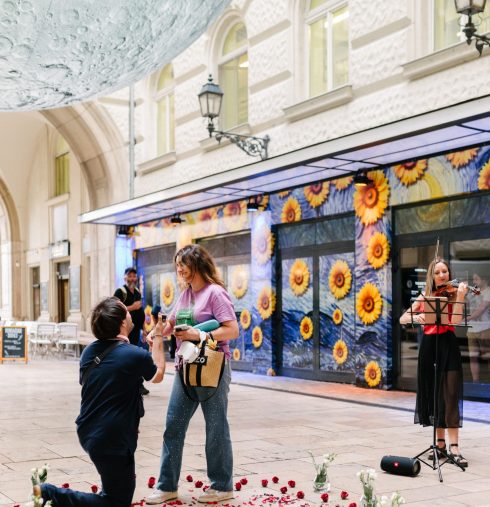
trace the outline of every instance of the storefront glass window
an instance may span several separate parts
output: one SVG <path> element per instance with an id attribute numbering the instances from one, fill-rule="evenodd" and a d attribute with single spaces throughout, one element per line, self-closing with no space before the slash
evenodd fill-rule
<path id="1" fill-rule="evenodd" d="M 451 227 L 458 227 L 488 223 L 490 223 L 490 195 L 489 195 L 468 199 L 462 199 L 450 202 L 450 209 Z"/>
<path id="2" fill-rule="evenodd" d="M 444 229 L 449 228 L 449 203 L 443 202 L 433 204 L 425 205 L 402 209 L 396 211 L 395 231 L 397 235 Z"/>

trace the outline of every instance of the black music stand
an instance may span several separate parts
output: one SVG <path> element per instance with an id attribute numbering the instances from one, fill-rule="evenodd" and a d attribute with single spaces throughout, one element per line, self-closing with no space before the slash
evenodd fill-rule
<path id="1" fill-rule="evenodd" d="M 436 426 L 438 418 L 438 400 L 437 391 L 439 386 L 438 371 L 438 356 L 439 326 L 444 325 L 450 325 L 456 327 L 469 327 L 467 323 L 466 306 L 465 302 L 459 303 L 462 307 L 462 313 L 452 312 L 452 315 L 463 315 L 464 319 L 464 325 L 456 325 L 449 323 L 448 316 L 447 307 L 449 303 L 447 298 L 428 296 L 421 294 L 422 298 L 412 298 L 410 307 L 411 323 L 413 327 L 432 324 L 436 325 L 435 343 L 434 376 L 433 401 L 433 417 L 432 415 L 433 437 L 432 444 L 427 448 L 422 451 L 413 458 L 428 466 L 434 470 L 438 469 L 439 481 L 443 482 L 441 466 L 449 462 L 457 466 L 463 471 L 465 471 L 464 467 L 458 463 L 448 454 L 447 449 L 442 449 L 437 446 L 436 433 Z M 411 305 L 416 301 L 422 301 L 424 305 L 424 312 L 414 312 Z M 426 321 L 424 324 L 414 321 L 414 314 L 423 313 Z M 421 458 L 426 452 L 433 451 L 433 460 L 432 464 Z M 439 459 L 439 455 L 446 459 L 441 463 Z"/>

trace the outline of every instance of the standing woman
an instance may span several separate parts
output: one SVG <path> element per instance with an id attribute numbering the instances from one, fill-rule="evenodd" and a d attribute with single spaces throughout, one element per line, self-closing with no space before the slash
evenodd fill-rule
<path id="1" fill-rule="evenodd" d="M 440 325 L 438 329 L 436 325 L 424 325 L 424 333 L 419 351 L 417 377 L 418 381 L 415 414 L 415 423 L 431 427 L 434 423 L 434 387 L 436 390 L 437 404 L 437 412 L 436 431 L 438 448 L 446 450 L 445 433 L 447 429 L 449 443 L 449 454 L 455 462 L 464 467 L 468 467 L 468 461 L 460 454 L 458 438 L 459 430 L 462 426 L 463 416 L 463 377 L 461 356 L 453 325 Z M 435 258 L 428 267 L 425 297 L 433 295 L 437 288 L 445 285 L 452 279 L 448 262 L 441 258 Z M 467 291 L 467 283 L 461 282 L 456 291 L 449 299 L 448 310 L 448 319 L 451 324 L 457 325 L 462 321 L 464 310 L 463 302 Z M 426 320 L 424 312 L 424 302 L 421 295 L 406 312 L 400 318 L 400 324 L 409 324 L 413 321 L 423 325 Z M 434 386 L 434 364 L 437 360 L 438 377 Z M 437 359 L 436 356 L 436 334 L 438 330 Z M 434 459 L 432 451 L 428 459 Z"/>
<path id="2" fill-rule="evenodd" d="M 183 341 L 199 341 L 199 331 L 193 328 L 183 331 L 174 331 L 175 324 L 187 324 L 191 326 L 212 319 L 217 320 L 220 324 L 219 328 L 208 334 L 218 342 L 219 349 L 225 353 L 225 367 L 223 375 L 214 395 L 202 402 L 192 400 L 185 394 L 180 376 L 175 375 L 168 407 L 158 482 L 155 491 L 145 499 L 147 504 L 160 504 L 177 498 L 185 435 L 191 418 L 200 404 L 206 423 L 206 446 L 207 474 L 212 486 L 198 500 L 202 503 L 233 499 L 233 454 L 227 417 L 228 395 L 231 377 L 229 340 L 238 338 L 239 331 L 235 313 L 229 296 L 218 274 L 214 261 L 206 249 L 199 245 L 192 244 L 184 247 L 177 252 L 174 259 L 177 275 L 186 286 L 169 316 L 163 335 L 175 334 L 177 341 L 177 353 Z M 176 369 L 183 367 L 176 354 Z M 152 335 L 147 337 L 151 344 Z"/>

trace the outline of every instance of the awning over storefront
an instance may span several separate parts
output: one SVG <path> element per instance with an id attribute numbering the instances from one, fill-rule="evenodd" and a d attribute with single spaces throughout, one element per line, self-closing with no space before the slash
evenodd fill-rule
<path id="1" fill-rule="evenodd" d="M 331 140 L 261 161 L 236 168 L 82 214 L 79 221 L 85 223 L 124 225 L 134 225 L 171 216 L 176 213 L 184 213 L 257 195 L 279 191 L 316 182 L 354 174 L 359 171 L 379 168 L 407 161 L 465 148 L 490 142 L 490 95 L 480 98 Z"/>

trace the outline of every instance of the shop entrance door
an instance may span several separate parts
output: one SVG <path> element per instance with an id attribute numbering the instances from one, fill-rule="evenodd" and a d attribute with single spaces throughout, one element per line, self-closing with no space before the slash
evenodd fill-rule
<path id="1" fill-rule="evenodd" d="M 278 266 L 279 270 L 278 283 L 278 307 L 279 327 L 278 354 L 279 374 L 287 376 L 327 381 L 354 382 L 354 357 L 351 346 L 355 335 L 354 292 L 353 282 L 354 254 L 352 241 L 341 241 L 326 245 L 320 245 L 282 249 L 279 253 Z"/>
<path id="2" fill-rule="evenodd" d="M 58 308 L 58 322 L 66 322 L 69 314 L 69 263 L 68 262 L 64 263 L 60 263 L 56 265 L 57 275 L 57 286 Z"/>

